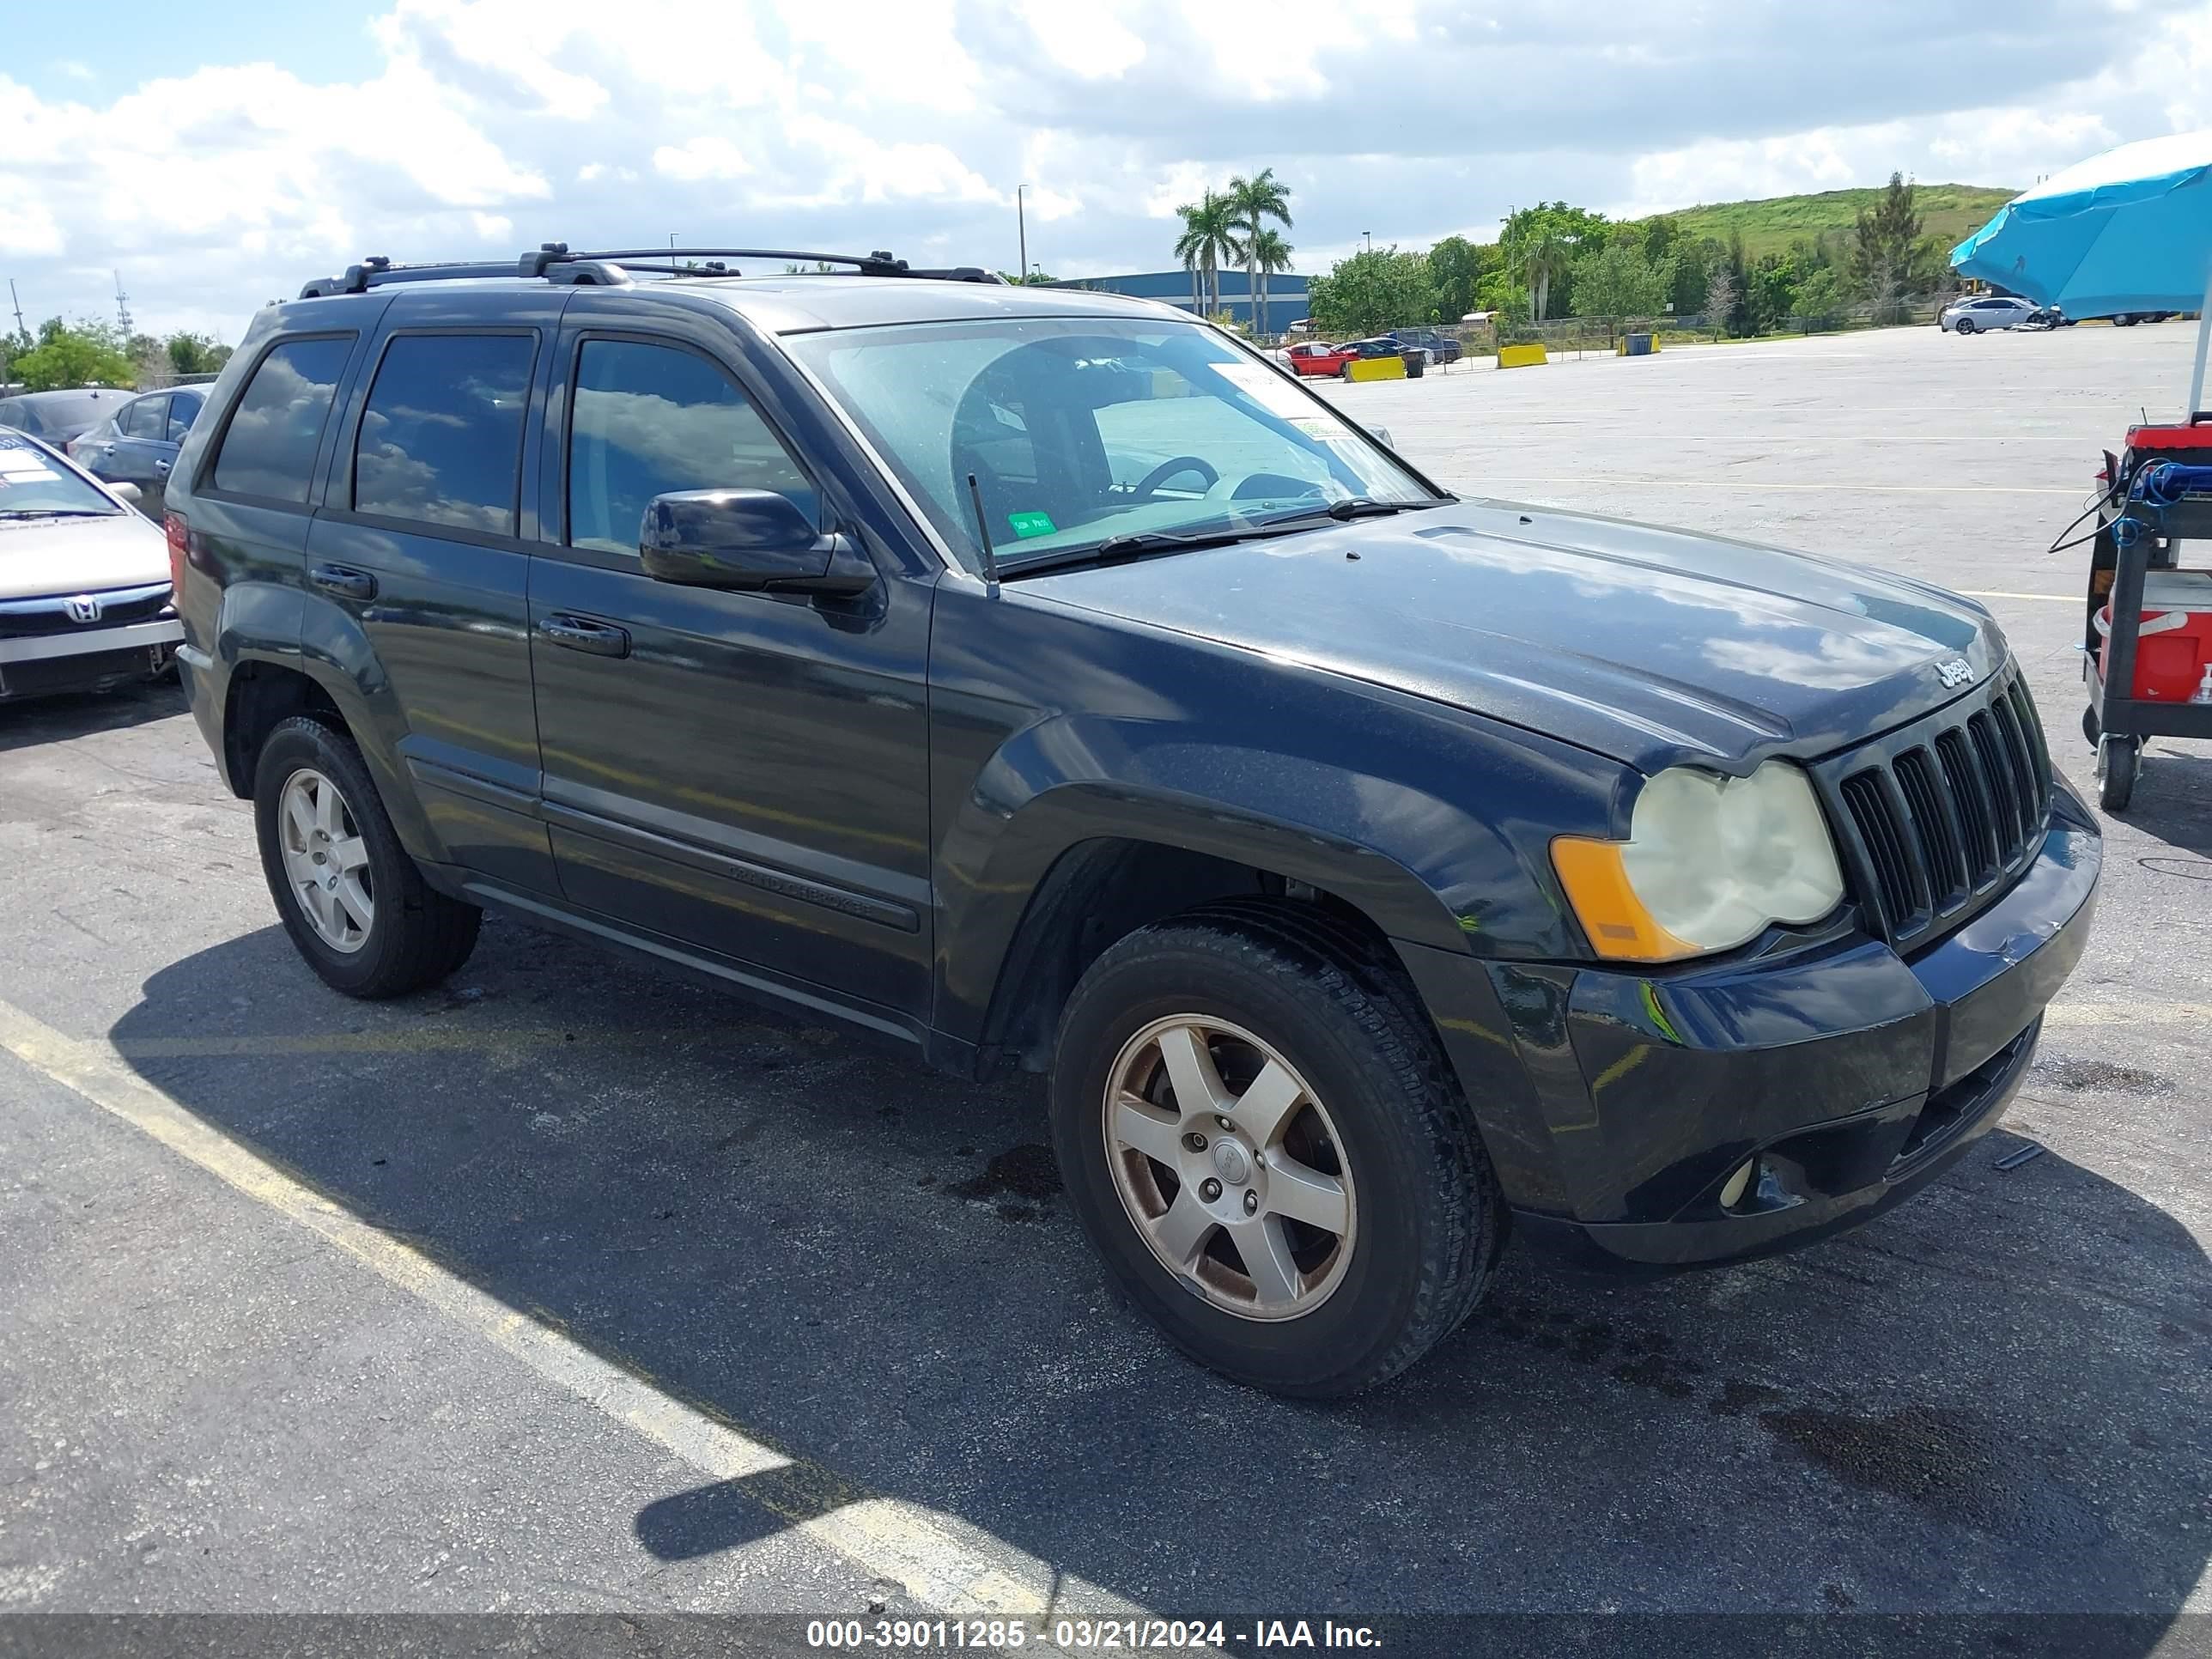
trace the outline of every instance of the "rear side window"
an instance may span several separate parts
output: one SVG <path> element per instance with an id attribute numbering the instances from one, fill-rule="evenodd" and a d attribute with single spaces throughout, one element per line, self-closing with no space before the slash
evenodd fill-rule
<path id="1" fill-rule="evenodd" d="M 397 336 L 385 353 L 363 416 L 356 453 L 354 508 L 358 513 L 505 535 L 515 534 L 520 452 L 536 346 L 534 337 L 522 335 Z"/>
<path id="2" fill-rule="evenodd" d="M 214 467 L 213 483 L 220 490 L 304 504 L 320 439 L 354 336 L 292 341 L 276 347 L 260 362 L 232 416 Z"/>
<path id="3" fill-rule="evenodd" d="M 164 396 L 137 399 L 129 405 L 119 425 L 124 435 L 136 439 L 160 440 L 163 435 L 166 410 L 169 399 Z"/>
<path id="4" fill-rule="evenodd" d="M 630 341 L 587 340 L 579 353 L 568 470 L 570 544 L 635 555 L 645 509 L 656 494 L 698 489 L 744 488 L 775 491 L 791 498 L 811 520 L 817 517 L 817 499 L 811 484 L 738 386 L 714 364 L 686 350 Z"/>
<path id="5" fill-rule="evenodd" d="M 173 442 L 182 442 L 202 409 L 204 400 L 200 395 L 179 393 L 172 398 L 167 422 L 167 441 Z"/>

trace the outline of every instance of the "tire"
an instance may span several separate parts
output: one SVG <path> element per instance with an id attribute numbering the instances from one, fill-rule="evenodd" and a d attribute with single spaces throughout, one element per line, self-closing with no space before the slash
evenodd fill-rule
<path id="1" fill-rule="evenodd" d="M 1963 317 L 1959 319 L 1954 326 L 1954 331 L 1960 336 L 1970 336 L 1977 332 L 1977 325 L 1972 318 Z"/>
<path id="2" fill-rule="evenodd" d="M 345 733 L 315 718 L 297 716 L 277 726 L 263 744 L 256 766 L 253 803 L 264 873 L 284 927 L 301 955 L 327 984 L 349 995 L 370 1000 L 402 995 L 441 981 L 468 959 L 478 935 L 481 911 L 431 889 L 398 840 L 357 748 Z M 346 893 L 319 921 L 295 873 L 325 871 Z M 313 828 L 291 821 L 293 805 L 305 805 Z"/>
<path id="3" fill-rule="evenodd" d="M 1383 949 L 1310 904 L 1243 902 L 1212 906 L 1139 930 L 1109 947 L 1082 977 L 1063 1015 L 1050 1093 L 1054 1145 L 1072 1206 L 1116 1287 L 1191 1358 L 1234 1380 L 1284 1395 L 1331 1399 L 1375 1388 L 1410 1366 L 1462 1321 L 1486 1290 L 1507 1230 L 1507 1211 L 1471 1115 L 1416 996 Z M 1192 1029 L 1203 1033 L 1212 1079 L 1234 1092 L 1268 1061 L 1280 1062 L 1300 1091 L 1273 1138 L 1245 1127 L 1261 1115 L 1242 1097 L 1226 1103 L 1237 1120 L 1227 1133 L 1212 1100 L 1186 1113 L 1171 1079 L 1166 1045 Z M 1272 1303 L 1244 1254 L 1252 1203 L 1291 1266 L 1279 1269 Z M 1146 1154 L 1114 1142 L 1130 1120 L 1108 1105 L 1119 1084 L 1150 1102 Z M 1151 1240 L 1170 1235 L 1198 1240 L 1179 1268 Z M 1177 1229 L 1178 1205 L 1192 1201 L 1225 1220 Z M 1342 1218 L 1334 1231 L 1279 1213 L 1278 1206 Z"/>
<path id="4" fill-rule="evenodd" d="M 2100 805 L 2106 811 L 2116 814 L 2124 811 L 2130 804 L 2139 769 L 2140 739 L 2106 735 L 2099 744 L 2097 768 Z"/>
<path id="5" fill-rule="evenodd" d="M 2094 750 L 2099 745 L 2102 734 L 2101 726 L 2096 707 L 2094 703 L 2085 707 L 2081 719 L 2081 728 L 2085 738 Z"/>

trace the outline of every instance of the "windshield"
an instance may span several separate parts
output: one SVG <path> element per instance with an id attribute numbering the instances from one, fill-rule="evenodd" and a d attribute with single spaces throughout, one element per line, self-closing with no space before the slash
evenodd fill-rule
<path id="1" fill-rule="evenodd" d="M 44 452 L 4 429 L 0 429 L 0 520 L 65 516 L 110 515 L 125 511 L 112 499 Z"/>
<path id="2" fill-rule="evenodd" d="M 829 331 L 788 337 L 785 343 L 861 427 L 951 547 L 973 568 L 980 568 L 972 474 L 1001 568 L 1091 549 L 1115 537 L 1231 532 L 1353 501 L 1419 507 L 1440 499 L 1328 406 L 1204 325 L 1149 318 L 1005 319 Z"/>

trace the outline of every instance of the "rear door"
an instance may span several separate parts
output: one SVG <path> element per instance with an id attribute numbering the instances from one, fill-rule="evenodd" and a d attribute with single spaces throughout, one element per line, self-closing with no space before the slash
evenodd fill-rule
<path id="1" fill-rule="evenodd" d="M 448 290 L 398 294 L 389 308 L 333 453 L 325 502 L 308 541 L 305 649 L 326 653 L 368 694 L 380 745 L 404 767 L 439 844 L 433 856 L 517 887 L 549 890 L 555 885 L 546 830 L 537 817 L 539 778 L 528 635 L 526 534 L 535 534 L 534 507 L 526 507 L 519 483 L 536 452 L 527 411 L 569 290 L 504 289 L 476 295 Z"/>
<path id="2" fill-rule="evenodd" d="M 106 454 L 94 453 L 90 461 L 91 471 L 111 483 L 129 483 L 140 489 L 140 509 L 157 520 L 162 514 L 167 476 L 177 447 L 167 441 L 167 429 L 172 393 L 161 392 L 137 398 L 119 410 L 115 418 L 115 437 L 105 446 Z"/>
<path id="3" fill-rule="evenodd" d="M 884 1029 L 913 1031 L 927 1016 L 929 990 L 927 668 L 930 584 L 885 568 L 875 591 L 852 602 L 671 586 L 647 576 L 637 554 L 640 522 L 653 495 L 695 488 L 746 487 L 784 492 L 821 526 L 854 529 L 852 489 L 769 400 L 727 324 L 666 307 L 643 332 L 635 303 L 587 289 L 571 304 L 549 423 L 548 501 L 559 501 L 533 569 L 531 604 L 546 800 L 563 892 L 574 904 L 771 971 L 776 981 L 826 986 L 849 1012 L 855 999 L 883 1009 Z"/>

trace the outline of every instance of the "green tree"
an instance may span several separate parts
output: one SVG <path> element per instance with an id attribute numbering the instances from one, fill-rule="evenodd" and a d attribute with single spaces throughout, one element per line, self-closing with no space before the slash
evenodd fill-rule
<path id="1" fill-rule="evenodd" d="M 1914 185 L 1895 171 L 1880 198 L 1856 216 L 1850 256 L 1850 273 L 1861 290 L 1884 307 L 1893 307 L 1912 281 L 1929 274 L 1933 243 L 1924 237 L 1915 203 Z"/>
<path id="2" fill-rule="evenodd" d="M 172 371 L 179 377 L 217 373 L 229 356 L 229 348 L 216 345 L 209 336 L 181 331 L 168 337 L 162 343 Z"/>
<path id="3" fill-rule="evenodd" d="M 1436 318 L 1437 298 L 1425 255 L 1392 247 L 1355 254 L 1309 284 L 1309 311 L 1317 331 L 1341 338 L 1378 333 L 1394 327 L 1431 324 Z"/>
<path id="4" fill-rule="evenodd" d="M 1655 267 L 1643 252 L 1640 237 L 1632 240 L 1616 240 L 1584 254 L 1575 263 L 1573 284 L 1578 315 L 1603 317 L 1612 320 L 1660 315 L 1667 303 L 1674 276 L 1671 258 L 1662 267 Z"/>
<path id="5" fill-rule="evenodd" d="M 134 386 L 137 377 L 131 362 L 111 337 L 116 331 L 88 325 L 69 328 L 57 318 L 41 327 L 36 346 L 13 357 L 10 374 L 29 391 L 55 390 L 89 385 L 124 387 Z"/>
<path id="6" fill-rule="evenodd" d="M 1811 324 L 1831 319 L 1840 311 L 1843 301 L 1842 283 L 1834 266 L 1822 264 L 1806 272 L 1798 283 L 1796 296 L 1796 313 Z"/>
<path id="7" fill-rule="evenodd" d="M 1279 231 L 1270 228 L 1255 233 L 1248 245 L 1248 257 L 1257 278 L 1255 314 L 1257 331 L 1264 336 L 1267 332 L 1268 281 L 1271 276 L 1291 269 L 1291 259 L 1294 248 L 1284 240 Z"/>
<path id="8" fill-rule="evenodd" d="M 1478 307 L 1476 289 L 1483 270 L 1482 252 L 1462 238 L 1455 234 L 1440 240 L 1428 252 L 1429 271 L 1435 289 L 1439 314 L 1449 324 Z"/>
<path id="9" fill-rule="evenodd" d="M 1206 314 L 1219 311 L 1218 272 L 1221 264 L 1234 263 L 1242 258 L 1235 206 L 1231 198 L 1207 189 L 1199 203 L 1182 204 L 1176 210 L 1185 227 L 1173 250 L 1193 276 L 1194 307 Z"/>
<path id="10" fill-rule="evenodd" d="M 1257 331 L 1265 334 L 1264 276 L 1258 258 L 1260 238 L 1269 231 L 1269 221 L 1285 229 L 1295 228 L 1289 210 L 1290 190 L 1276 179 L 1271 167 L 1251 177 L 1232 176 L 1226 192 L 1236 223 L 1248 281 L 1247 291 Z M 1288 251 L 1278 236 L 1276 245 Z"/>

